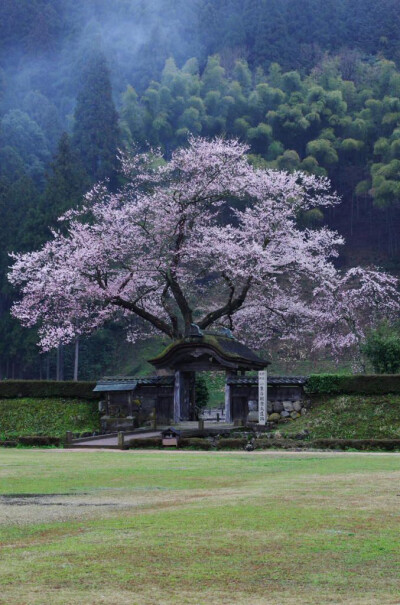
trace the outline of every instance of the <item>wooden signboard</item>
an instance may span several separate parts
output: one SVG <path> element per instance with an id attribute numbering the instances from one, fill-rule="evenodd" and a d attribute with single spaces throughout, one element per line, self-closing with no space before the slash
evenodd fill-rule
<path id="1" fill-rule="evenodd" d="M 260 425 L 265 425 L 268 417 L 267 410 L 267 391 L 268 393 L 267 384 L 267 370 L 263 370 L 258 372 L 258 400 L 259 422 Z"/>
<path id="2" fill-rule="evenodd" d="M 164 437 L 162 440 L 162 445 L 165 446 L 173 446 L 178 447 L 178 438 L 176 437 Z"/>

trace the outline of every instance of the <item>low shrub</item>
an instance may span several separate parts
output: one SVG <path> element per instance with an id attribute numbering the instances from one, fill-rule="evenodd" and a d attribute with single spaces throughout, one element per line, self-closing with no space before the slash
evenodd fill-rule
<path id="1" fill-rule="evenodd" d="M 60 446 L 60 438 L 56 437 L 48 436 L 22 436 L 18 438 L 18 442 L 20 445 L 31 446 Z"/>
<path id="2" fill-rule="evenodd" d="M 6 440 L 4 441 L 0 441 L 0 447 L 17 447 L 18 443 L 17 441 L 11 440 Z"/>
<path id="3" fill-rule="evenodd" d="M 155 437 L 151 437 L 147 438 L 133 439 L 125 443 L 127 449 L 141 449 L 154 448 L 158 448 L 162 446 L 162 439 Z"/>
<path id="4" fill-rule="evenodd" d="M 316 448 L 326 449 L 339 449 L 344 450 L 348 449 L 365 450 L 372 450 L 376 449 L 388 451 L 400 450 L 400 439 L 317 439 L 312 441 L 312 446 Z"/>
<path id="5" fill-rule="evenodd" d="M 244 449 L 244 447 L 248 444 L 248 440 L 243 438 L 222 438 L 224 439 L 219 439 L 217 442 L 217 449 Z"/>
<path id="6" fill-rule="evenodd" d="M 212 443 L 208 440 L 204 438 L 181 438 L 179 441 L 179 448 L 191 448 L 199 450 L 210 450 L 212 447 Z"/>

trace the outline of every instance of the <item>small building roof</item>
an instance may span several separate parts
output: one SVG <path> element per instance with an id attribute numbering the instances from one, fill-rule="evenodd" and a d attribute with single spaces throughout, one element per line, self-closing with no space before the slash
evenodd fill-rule
<path id="1" fill-rule="evenodd" d="M 171 343 L 160 355 L 148 361 L 158 369 L 185 370 L 191 370 L 196 371 L 217 369 L 236 370 L 260 370 L 268 366 L 270 362 L 260 357 L 251 349 L 231 336 L 207 333 L 200 333 Z"/>
<path id="2" fill-rule="evenodd" d="M 143 378 L 129 377 L 105 377 L 99 380 L 93 392 L 110 392 L 115 391 L 119 392 L 128 391 L 134 391 L 139 386 L 167 386 L 172 385 L 174 381 L 174 377 L 170 376 L 156 376 L 152 377 Z"/>

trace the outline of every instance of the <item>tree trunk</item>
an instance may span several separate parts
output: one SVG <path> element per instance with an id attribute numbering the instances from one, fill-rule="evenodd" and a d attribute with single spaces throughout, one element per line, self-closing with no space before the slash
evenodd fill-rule
<path id="1" fill-rule="evenodd" d="M 73 379 L 74 381 L 78 381 L 78 377 L 79 357 L 79 339 L 77 338 L 75 342 L 75 347 L 74 366 L 74 370 Z"/>
<path id="2" fill-rule="evenodd" d="M 64 378 L 63 366 L 64 360 L 63 350 L 63 346 L 60 344 L 57 349 L 57 361 L 56 376 L 56 380 L 61 382 Z"/>

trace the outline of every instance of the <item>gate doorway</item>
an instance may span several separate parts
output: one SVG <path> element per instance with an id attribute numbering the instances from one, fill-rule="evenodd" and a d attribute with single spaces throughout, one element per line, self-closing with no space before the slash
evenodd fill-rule
<path id="1" fill-rule="evenodd" d="M 226 376 L 244 375 L 249 371 L 259 371 L 267 368 L 270 362 L 261 358 L 247 346 L 236 340 L 228 329 L 223 335 L 209 332 L 203 332 L 193 323 L 190 336 L 170 344 L 159 356 L 148 361 L 159 371 L 165 371 L 174 373 L 174 385 L 172 405 L 173 409 L 172 418 L 175 423 L 192 420 L 195 416 L 195 377 L 197 372 L 210 371 L 220 371 L 225 372 Z M 225 388 L 225 422 L 229 423 L 233 420 L 246 418 L 248 413 L 248 403 L 244 398 L 240 398 L 236 401 L 232 401 L 230 385 L 227 380 Z M 160 406 L 167 408 L 167 404 L 160 402 Z"/>

